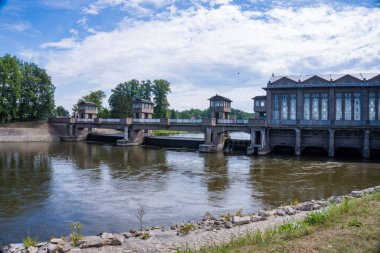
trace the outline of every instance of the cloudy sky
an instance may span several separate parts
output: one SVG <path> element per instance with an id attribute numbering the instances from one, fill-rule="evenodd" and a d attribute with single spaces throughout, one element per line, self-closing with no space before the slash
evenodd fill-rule
<path id="1" fill-rule="evenodd" d="M 172 92 L 169 97 L 171 107 L 177 109 L 204 108 L 208 106 L 207 99 L 216 93 L 232 98 L 234 108 L 252 111 L 252 96 L 264 94 L 262 89 L 272 75 L 335 73 L 380 72 L 380 1 L 370 0 L 355 1 L 301 0 L 286 1 L 244 0 L 238 1 L 228 0 L 73 0 L 0 0 L 0 56 L 9 53 L 27 61 L 34 62 L 48 71 L 56 87 L 56 105 L 62 105 L 69 109 L 81 96 L 99 88 L 108 94 L 119 83 L 135 78 L 141 80 L 165 79 L 171 82 Z"/>

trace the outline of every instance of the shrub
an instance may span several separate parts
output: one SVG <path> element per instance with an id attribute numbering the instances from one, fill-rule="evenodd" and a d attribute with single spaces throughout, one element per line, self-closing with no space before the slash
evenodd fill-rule
<path id="1" fill-rule="evenodd" d="M 37 242 L 38 244 L 38 239 L 37 237 L 33 238 L 30 235 L 29 231 L 28 229 L 28 233 L 26 237 L 23 241 L 24 244 L 26 248 L 30 247 L 31 246 L 36 246 Z"/>
<path id="2" fill-rule="evenodd" d="M 71 224 L 72 232 L 70 234 L 71 239 L 74 246 L 78 244 L 79 241 L 84 239 L 85 238 L 81 235 L 82 225 L 79 221 L 78 221 Z"/>
<path id="3" fill-rule="evenodd" d="M 182 224 L 178 232 L 179 234 L 183 236 L 186 235 L 191 231 L 195 229 L 195 228 L 194 224 L 190 223 L 187 223 L 183 225 Z"/>
<path id="4" fill-rule="evenodd" d="M 141 239 L 145 240 L 151 237 L 149 233 L 143 233 L 141 237 Z"/>
<path id="5" fill-rule="evenodd" d="M 306 217 L 304 221 L 309 225 L 321 225 L 326 223 L 327 221 L 327 213 L 323 211 L 324 212 L 312 212 Z"/>

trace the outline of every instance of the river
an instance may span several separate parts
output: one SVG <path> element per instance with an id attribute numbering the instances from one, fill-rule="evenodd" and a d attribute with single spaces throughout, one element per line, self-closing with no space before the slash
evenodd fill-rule
<path id="1" fill-rule="evenodd" d="M 120 147 L 104 144 L 82 143 L 0 143 L 0 241 L 4 244 L 11 242 L 20 242 L 29 232 L 32 237 L 36 236 L 41 240 L 46 240 L 52 236 L 67 235 L 70 231 L 70 224 L 75 221 L 80 221 L 83 225 L 85 234 L 97 234 L 101 232 L 125 232 L 132 228 L 138 228 L 137 211 L 141 206 L 145 209 L 144 226 L 169 225 L 189 220 L 196 221 L 207 211 L 217 215 L 238 210 L 243 207 L 244 212 L 253 212 L 265 207 L 278 206 L 295 200 L 300 201 L 325 198 L 334 195 L 346 194 L 355 189 L 361 189 L 380 184 L 380 162 L 376 161 L 365 162 L 359 159 L 352 161 L 326 158 L 283 156 L 277 155 L 262 157 L 220 153 L 202 154 L 195 151 L 174 150 L 148 147 Z"/>

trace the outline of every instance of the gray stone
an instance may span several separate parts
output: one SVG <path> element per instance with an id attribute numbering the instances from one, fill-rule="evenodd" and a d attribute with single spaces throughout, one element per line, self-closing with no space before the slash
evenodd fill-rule
<path id="1" fill-rule="evenodd" d="M 285 208 L 285 213 L 288 215 L 294 215 L 295 213 L 295 212 L 294 208 L 290 207 L 286 207 L 288 208 Z"/>
<path id="2" fill-rule="evenodd" d="M 321 206 L 319 204 L 315 203 L 313 205 L 313 210 L 317 210 L 321 208 Z"/>
<path id="3" fill-rule="evenodd" d="M 277 210 L 277 215 L 280 216 L 285 216 L 285 214 L 286 214 L 284 210 L 280 209 Z"/>
<path id="4" fill-rule="evenodd" d="M 124 237 L 127 239 L 132 237 L 132 234 L 128 232 L 127 233 L 123 233 Z"/>
<path id="5" fill-rule="evenodd" d="M 242 217 L 238 216 L 234 216 L 233 219 L 233 224 L 239 225 L 248 224 L 249 224 L 251 219 L 250 216 L 244 216 Z"/>
<path id="6" fill-rule="evenodd" d="M 124 240 L 124 236 L 119 234 L 116 234 L 112 239 L 111 245 L 122 245 Z"/>
<path id="7" fill-rule="evenodd" d="M 44 246 L 48 244 L 48 242 L 40 242 L 36 244 L 36 248 L 37 246 L 38 248 Z"/>
<path id="8" fill-rule="evenodd" d="M 376 186 L 374 187 L 375 191 L 380 191 L 380 186 Z"/>
<path id="9" fill-rule="evenodd" d="M 67 252 L 67 251 L 71 250 L 71 244 L 67 242 L 65 243 L 61 246 L 61 247 L 63 251 L 63 252 Z"/>
<path id="10" fill-rule="evenodd" d="M 259 217 L 260 216 L 267 217 L 269 216 L 269 213 L 266 211 L 261 210 L 259 211 L 258 212 Z"/>
<path id="11" fill-rule="evenodd" d="M 310 202 L 305 202 L 305 203 L 297 205 L 296 208 L 296 210 L 305 211 L 309 211 L 313 210 L 313 207 L 314 203 Z"/>
<path id="12" fill-rule="evenodd" d="M 204 221 L 207 220 L 216 220 L 216 219 L 211 213 L 207 212 L 203 215 L 202 221 L 203 219 Z"/>
<path id="13" fill-rule="evenodd" d="M 86 236 L 84 239 L 85 242 L 84 243 L 82 247 L 84 248 L 93 247 L 99 247 L 103 246 L 103 243 L 100 237 L 96 236 Z"/>
<path id="14" fill-rule="evenodd" d="M 15 244 L 10 244 L 9 247 L 9 252 L 13 252 L 25 250 L 26 248 L 24 244 L 25 243 L 17 243 Z"/>
<path id="15" fill-rule="evenodd" d="M 31 253 L 37 253 L 38 252 L 38 248 L 33 246 L 29 246 L 31 247 L 28 247 L 28 252 Z"/>
<path id="16" fill-rule="evenodd" d="M 47 247 L 47 252 L 50 253 L 63 253 L 63 251 L 57 244 L 49 243 Z"/>
<path id="17" fill-rule="evenodd" d="M 353 191 L 351 192 L 351 196 L 352 196 L 356 198 L 358 198 L 364 196 L 364 192 L 362 191 Z"/>
<path id="18" fill-rule="evenodd" d="M 341 196 L 333 196 L 331 197 L 327 200 L 331 203 L 341 203 L 343 201 L 343 197 Z"/>
<path id="19" fill-rule="evenodd" d="M 56 244 L 60 244 L 64 242 L 63 241 L 61 238 L 52 238 L 50 241 L 50 243 Z"/>
<path id="20" fill-rule="evenodd" d="M 233 227 L 233 224 L 231 222 L 227 221 L 225 222 L 223 223 L 225 224 L 223 224 L 225 228 L 229 229 Z"/>

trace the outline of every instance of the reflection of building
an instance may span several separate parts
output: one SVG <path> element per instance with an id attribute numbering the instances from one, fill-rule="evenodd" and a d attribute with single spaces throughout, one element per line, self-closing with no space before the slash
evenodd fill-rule
<path id="1" fill-rule="evenodd" d="M 98 110 L 96 104 L 91 102 L 87 102 L 81 101 L 83 102 L 78 103 L 78 116 L 76 117 L 83 119 L 90 119 L 97 118 Z"/>
<path id="2" fill-rule="evenodd" d="M 222 119 L 229 119 L 229 115 L 231 112 L 231 100 L 227 98 L 216 94 L 216 95 L 210 98 L 210 108 L 211 118 Z"/>
<path id="3" fill-rule="evenodd" d="M 154 103 L 151 101 L 138 98 L 133 100 L 133 118 L 138 119 L 152 119 L 153 113 L 153 109 Z"/>
<path id="4" fill-rule="evenodd" d="M 281 145 L 294 147 L 296 154 L 300 154 L 303 148 L 312 146 L 326 148 L 330 156 L 334 156 L 334 148 L 359 148 L 364 157 L 369 157 L 369 149 L 380 149 L 379 129 L 380 125 L 380 74 L 356 74 L 350 75 L 338 74 L 328 74 L 326 75 L 308 75 L 272 76 L 265 89 L 268 95 L 254 98 L 254 108 L 256 117 L 262 118 L 265 114 L 268 121 L 269 141 L 270 148 Z"/>

